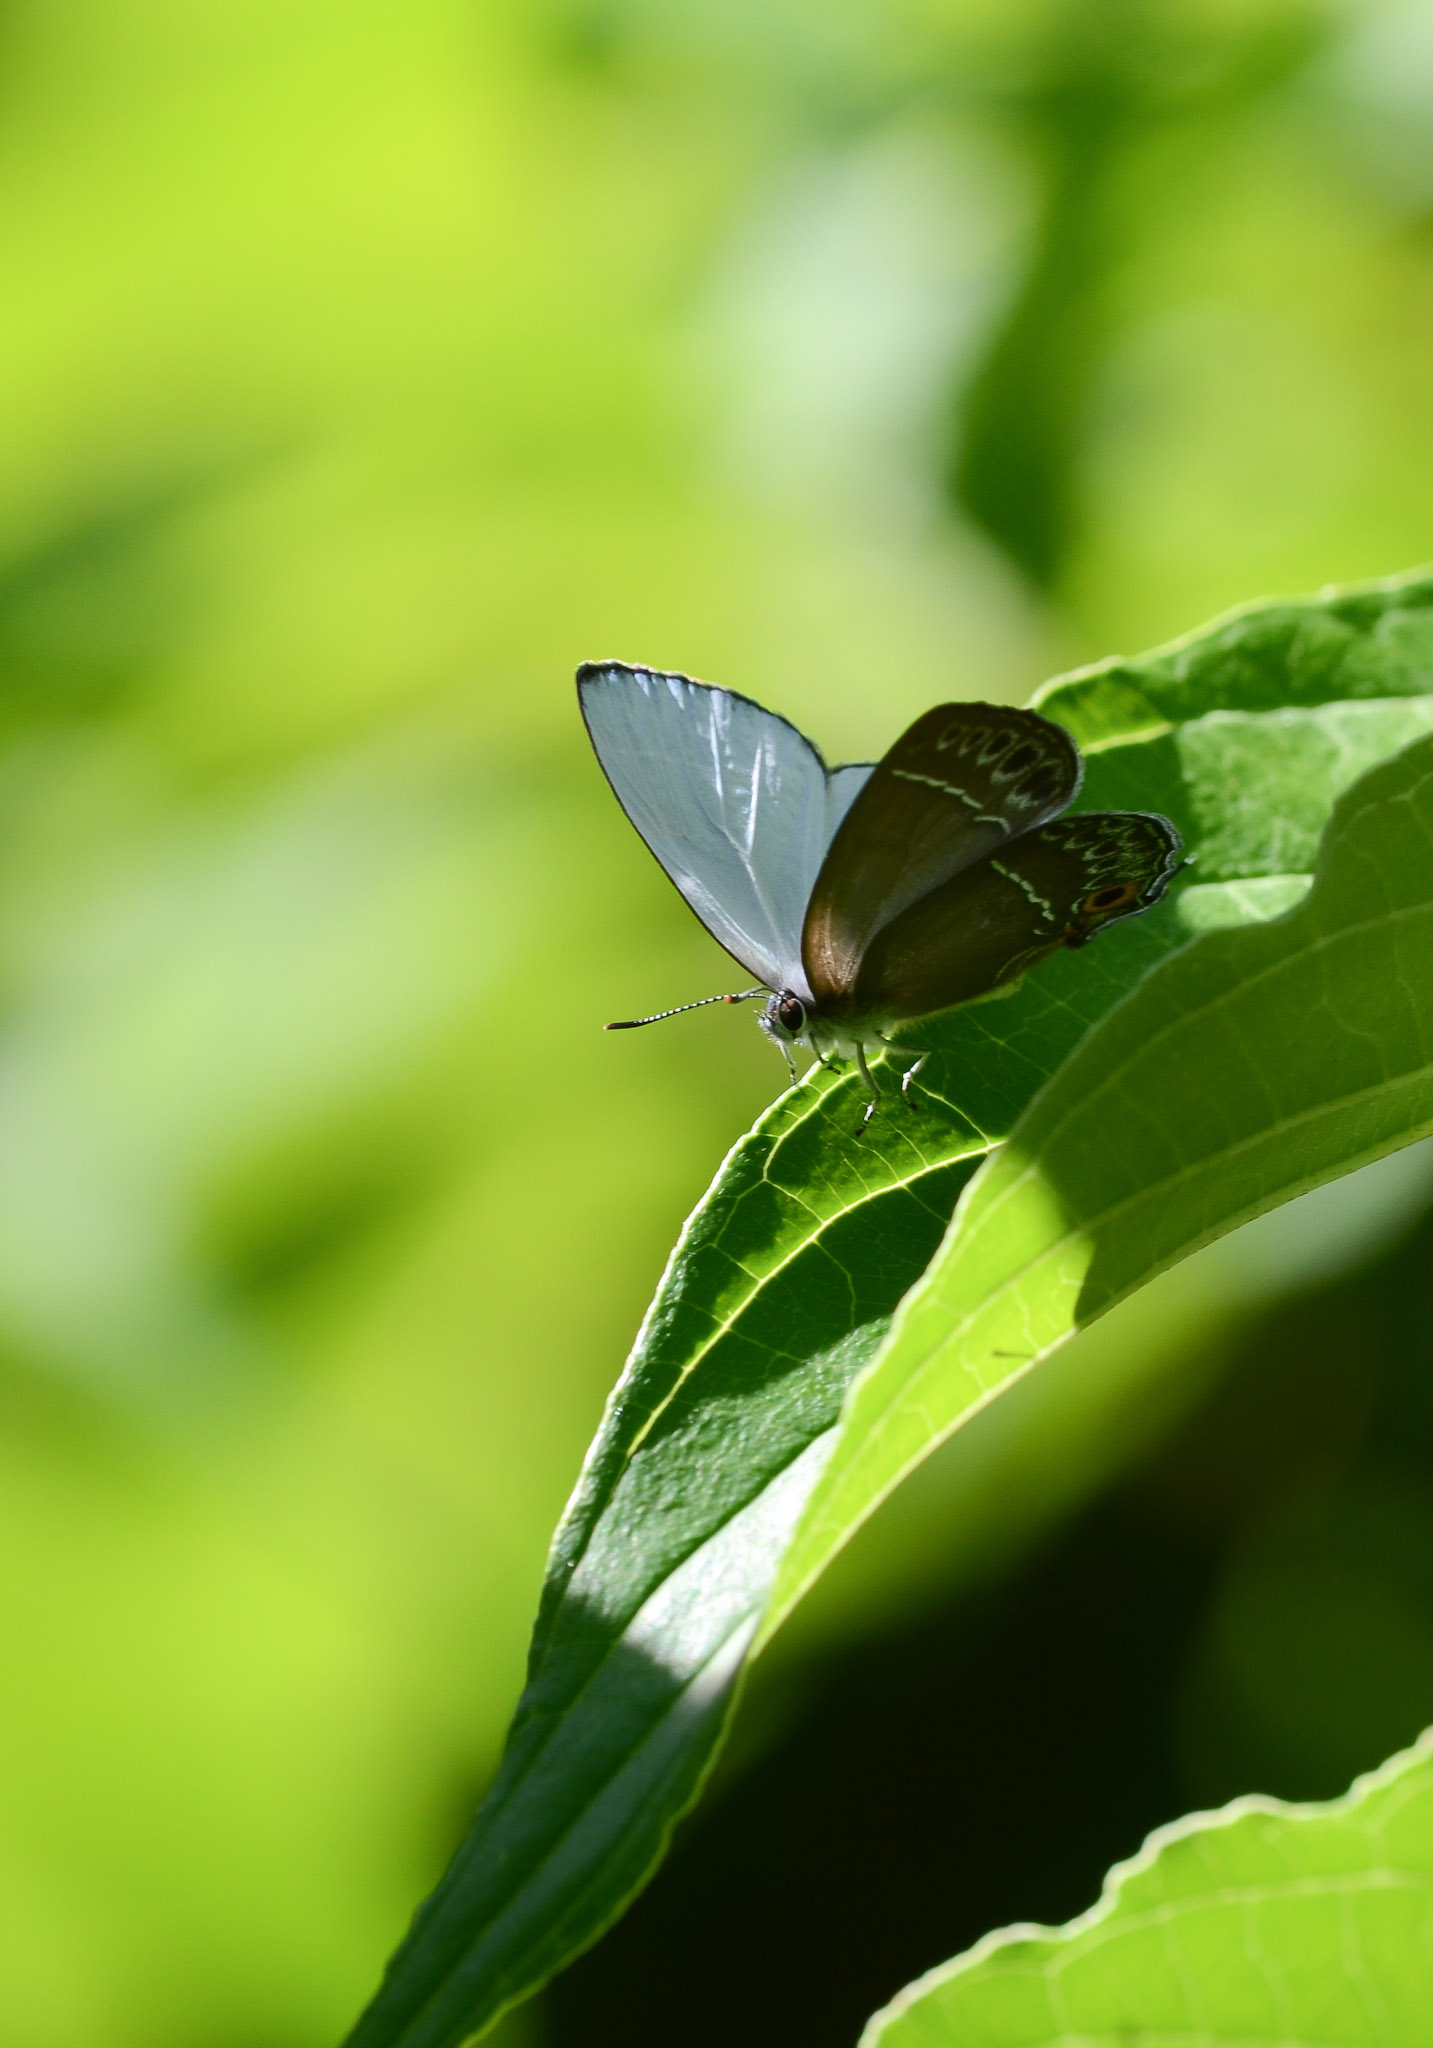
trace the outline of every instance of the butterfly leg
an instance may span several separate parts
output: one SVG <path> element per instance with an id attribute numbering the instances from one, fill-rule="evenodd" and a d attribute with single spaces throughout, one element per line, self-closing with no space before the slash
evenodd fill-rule
<path id="1" fill-rule="evenodd" d="M 931 1056 L 927 1052 L 921 1054 L 911 1066 L 903 1074 L 901 1083 L 902 1095 L 908 1095 L 911 1084 Z"/>
<path id="2" fill-rule="evenodd" d="M 775 1040 L 786 1062 L 790 1079 L 790 1085 L 794 1087 L 798 1084 L 799 1076 L 794 1057 L 790 1047 L 784 1040 Z"/>
<path id="3" fill-rule="evenodd" d="M 862 1121 L 863 1130 L 880 1105 L 881 1098 L 879 1088 L 870 1070 L 865 1055 L 864 1046 L 858 1042 L 855 1047 L 855 1060 L 862 1080 L 872 1099 L 867 1105 Z"/>

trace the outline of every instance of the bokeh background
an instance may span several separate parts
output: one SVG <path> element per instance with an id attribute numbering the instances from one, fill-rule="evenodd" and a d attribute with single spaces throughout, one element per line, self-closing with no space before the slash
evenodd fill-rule
<path id="1" fill-rule="evenodd" d="M 482 1791 L 515 1697 L 547 1539 L 679 1221 L 782 1073 L 748 1017 L 704 1012 L 639 1037 L 602 1039 L 601 1022 L 720 989 L 729 970 L 634 839 L 589 757 L 570 688 L 577 661 L 610 654 L 719 679 L 794 717 L 835 758 L 866 758 L 941 696 L 1021 698 L 1057 668 L 1167 638 L 1233 602 L 1391 571 L 1433 557 L 1433 0 L 205 0 L 8 0 L 0 20 L 0 2040 L 6 2048 L 326 2048 L 341 2034 Z M 1113 1318 L 943 1453 L 855 1544 L 753 1686 L 721 1784 L 632 1918 L 509 2030 L 521 2042 L 850 2042 L 872 2003 L 993 1923 L 1077 1910 L 1149 1824 L 1242 1789 L 1330 1793 L 1433 1717 L 1432 1168 L 1417 1150 L 1204 1254 Z"/>

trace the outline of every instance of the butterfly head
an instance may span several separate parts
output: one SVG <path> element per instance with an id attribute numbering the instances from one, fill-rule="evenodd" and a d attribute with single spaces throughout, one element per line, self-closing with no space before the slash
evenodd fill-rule
<path id="1" fill-rule="evenodd" d="M 770 994 L 762 1016 L 762 1024 L 770 1035 L 784 1045 L 799 1042 L 806 1033 L 808 1024 L 808 1008 L 806 1003 L 792 991 L 788 989 Z"/>

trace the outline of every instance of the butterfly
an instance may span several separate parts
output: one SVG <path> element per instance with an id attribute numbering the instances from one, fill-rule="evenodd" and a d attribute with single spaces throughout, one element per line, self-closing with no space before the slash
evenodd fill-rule
<path id="1" fill-rule="evenodd" d="M 1157 904 L 1181 863 L 1181 837 L 1168 819 L 1155 813 L 1109 812 L 1063 816 L 1081 787 L 1084 762 L 1070 734 L 1035 711 L 973 702 L 940 704 L 915 720 L 879 762 L 828 768 L 816 747 L 790 723 L 735 692 L 671 673 L 611 661 L 583 664 L 577 676 L 580 706 L 599 762 L 631 823 L 707 930 L 762 986 L 704 1002 L 766 998 L 760 1023 L 786 1056 L 794 1083 L 793 1045 L 809 1047 L 823 1064 L 852 1059 L 871 1097 L 867 1119 L 881 1097 L 867 1055 L 925 1017 L 1005 991 L 1031 967 L 1063 948 L 1080 948 L 1107 924 Z M 606 1028 L 629 1029 L 701 1006 L 694 1003 Z"/>

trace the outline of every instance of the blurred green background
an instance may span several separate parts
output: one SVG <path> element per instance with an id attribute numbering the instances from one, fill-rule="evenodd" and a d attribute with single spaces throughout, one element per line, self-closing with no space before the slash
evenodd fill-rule
<path id="1" fill-rule="evenodd" d="M 729 970 L 634 839 L 589 756 L 570 688 L 577 661 L 610 654 L 719 679 L 794 717 L 835 758 L 867 757 L 939 697 L 1022 697 L 1058 667 L 1167 638 L 1235 601 L 1392 571 L 1433 555 L 1433 6 L 1262 0 L 238 0 L 9 3 L 0 15 L 0 819 L 0 2036 L 6 2048 L 325 2048 L 356 2009 L 483 1786 L 515 1697 L 547 1539 L 680 1219 L 783 1073 L 747 1017 L 704 1012 L 639 1039 L 602 1039 L 601 1022 L 720 989 Z M 1231 1334 L 1353 1244 L 1372 1258 L 1429 1185 L 1417 1154 L 1175 1275 L 895 1501 L 793 1630 L 739 1737 L 755 1755 L 799 1695 L 802 1659 L 1003 1560 L 1149 1450 L 1239 1351 Z M 1197 1704 L 1221 1683 L 1221 1754 L 1372 1762 L 1346 1730 L 1296 1726 L 1308 1644 L 1275 1658 L 1261 1620 L 1275 1585 L 1296 1638 L 1300 1563 L 1334 1538 L 1284 1522 L 1219 1595 L 1181 1729 L 1191 1801 L 1211 1782 Z M 1433 1597 L 1393 1590 L 1364 1649 L 1433 1712 Z M 1358 1514 L 1368 1574 L 1433 1513 L 1406 1485 Z"/>

